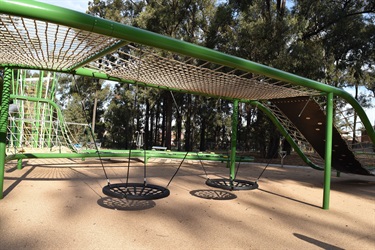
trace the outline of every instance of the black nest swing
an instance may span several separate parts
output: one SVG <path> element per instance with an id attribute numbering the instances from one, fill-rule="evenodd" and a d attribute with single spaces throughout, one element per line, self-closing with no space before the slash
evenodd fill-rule
<path id="1" fill-rule="evenodd" d="M 112 197 L 121 199 L 136 200 L 151 200 L 164 198 L 170 196 L 170 191 L 166 188 L 156 185 L 146 183 L 146 162 L 144 165 L 144 183 L 128 183 L 131 155 L 131 149 L 129 150 L 128 167 L 128 172 L 126 180 L 126 183 L 119 183 L 111 184 L 110 182 L 103 163 L 98 146 L 94 143 L 95 148 L 103 170 L 105 176 L 107 180 L 107 185 L 102 188 L 102 192 L 106 195 Z M 83 100 L 81 102 L 82 109 L 88 125 L 90 134 L 93 141 L 95 141 L 95 137 L 91 127 L 90 122 L 87 115 L 85 106 Z M 77 83 L 74 76 L 73 80 L 75 84 L 78 93 L 80 94 L 81 92 Z M 137 138 L 137 142 L 142 143 L 142 145 L 136 145 L 139 146 L 143 146 L 143 139 L 144 138 Z M 143 134 L 138 133 L 138 136 L 143 136 Z M 144 152 L 146 155 L 146 151 L 144 148 Z"/>
<path id="2" fill-rule="evenodd" d="M 207 179 L 206 181 L 206 185 L 217 188 L 221 188 L 221 189 L 234 191 L 237 190 L 250 190 L 257 189 L 259 186 L 257 182 L 248 181 L 246 180 L 234 179 L 222 178 L 218 178 L 216 179 Z"/>
<path id="3" fill-rule="evenodd" d="M 144 163 L 144 183 L 128 183 L 130 165 L 131 155 L 131 149 L 129 150 L 128 165 L 127 178 L 125 183 L 119 183 L 111 184 L 108 180 L 108 184 L 102 188 L 102 192 L 106 195 L 112 197 L 121 199 L 136 200 L 152 200 L 164 198 L 169 196 L 170 192 L 167 188 L 152 184 L 148 184 L 146 180 L 146 163 Z M 143 139 L 139 138 L 143 136 L 143 132 L 139 133 L 137 132 L 137 140 L 136 138 L 137 147 L 143 146 Z M 146 154 L 146 151 L 144 147 L 144 154 Z"/>
<path id="4" fill-rule="evenodd" d="M 166 187 L 162 187 L 157 185 L 149 184 L 146 181 L 146 164 L 144 164 L 144 183 L 128 183 L 128 177 L 126 183 L 120 183 L 112 184 L 108 183 L 102 190 L 104 194 L 111 197 L 123 199 L 134 200 L 152 200 L 164 198 L 169 196 L 171 192 L 167 188 L 170 184 L 182 165 L 188 154 L 188 152 L 186 152 L 185 156 L 176 170 L 176 171 L 169 181 Z M 128 165 L 128 172 L 127 177 L 129 174 L 129 163 Z M 130 151 L 129 153 L 129 162 L 130 164 Z"/>
<path id="5" fill-rule="evenodd" d="M 258 181 L 264 172 L 268 165 L 268 163 L 255 182 L 251 181 L 238 179 L 235 177 L 237 176 L 241 161 L 239 161 L 235 175 L 233 179 L 231 178 L 216 178 L 212 179 L 208 178 L 206 180 L 206 185 L 211 187 L 218 188 L 225 190 L 233 191 L 246 190 L 252 190 L 257 189 L 259 188 Z M 207 176 L 206 170 L 205 169 L 201 160 L 200 160 L 202 168 L 203 168 Z"/>
<path id="6" fill-rule="evenodd" d="M 106 195 L 112 197 L 121 199 L 138 200 L 152 200 L 164 198 L 170 196 L 170 191 L 166 188 L 156 185 L 144 183 L 116 183 L 114 184 L 109 184 L 103 187 L 102 191 Z"/>

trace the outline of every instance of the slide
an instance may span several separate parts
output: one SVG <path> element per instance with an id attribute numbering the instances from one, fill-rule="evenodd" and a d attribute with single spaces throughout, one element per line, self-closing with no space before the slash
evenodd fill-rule
<path id="1" fill-rule="evenodd" d="M 324 158 L 325 154 L 326 117 L 324 112 L 315 100 L 308 97 L 293 97 L 295 98 L 277 99 L 271 101 L 296 127 L 321 157 Z M 337 129 L 333 126 L 332 153 L 332 167 L 341 172 L 364 175 L 375 175 L 374 171 L 368 170 L 360 161 L 349 147 L 346 141 L 342 137 Z"/>

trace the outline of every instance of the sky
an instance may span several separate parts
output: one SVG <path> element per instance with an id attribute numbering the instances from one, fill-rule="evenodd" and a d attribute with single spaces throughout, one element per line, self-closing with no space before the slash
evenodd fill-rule
<path id="1" fill-rule="evenodd" d="M 89 0 L 43 0 L 39 0 L 37 1 L 47 3 L 63 7 L 85 13 L 88 7 L 88 4 Z M 374 108 L 370 110 L 365 110 L 367 114 L 372 125 L 375 125 L 375 108 Z M 347 89 L 345 90 L 352 94 L 353 94 L 353 90 Z M 375 99 L 374 97 L 372 102 L 375 107 Z"/>
<path id="2" fill-rule="evenodd" d="M 74 10 L 85 13 L 88 7 L 88 4 L 89 0 L 37 0 L 37 1 L 46 3 L 62 7 Z"/>

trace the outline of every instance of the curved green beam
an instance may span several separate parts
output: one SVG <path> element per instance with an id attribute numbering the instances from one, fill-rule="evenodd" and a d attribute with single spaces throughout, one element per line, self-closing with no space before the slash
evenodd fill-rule
<path id="1" fill-rule="evenodd" d="M 327 93 L 332 93 L 343 98 L 355 109 L 363 123 L 373 143 L 375 144 L 375 132 L 365 112 L 358 102 L 348 93 L 338 88 L 296 75 L 270 67 L 237 57 L 229 55 L 207 48 L 145 30 L 103 19 L 79 12 L 31 0 L 0 0 L 0 11 L 4 13 L 34 19 L 41 20 L 67 26 L 78 29 L 101 34 L 127 41 L 141 44 L 173 52 L 222 65 L 239 69 L 244 71 L 258 74 L 297 85 L 313 89 Z"/>
<path id="2" fill-rule="evenodd" d="M 314 169 L 319 170 L 324 170 L 324 168 L 317 165 L 310 161 L 310 160 L 301 150 L 293 139 L 289 134 L 287 131 L 279 121 L 275 115 L 266 107 L 264 105 L 257 101 L 250 101 L 248 103 L 258 108 L 267 115 L 281 133 L 290 144 L 293 148 L 306 164 L 307 164 Z"/>
<path id="3" fill-rule="evenodd" d="M 57 116 L 60 122 L 62 122 L 64 121 L 62 113 L 60 108 L 56 103 L 51 100 L 47 99 L 34 97 L 26 96 L 15 95 L 11 94 L 10 97 L 10 99 L 24 100 L 29 101 L 36 102 L 40 102 L 47 103 L 53 107 L 57 112 Z M 66 140 L 70 142 L 70 141 L 66 134 L 65 128 L 62 127 L 63 130 L 62 133 Z M 70 145 L 68 145 L 70 149 L 74 152 L 76 152 L 76 149 Z"/>

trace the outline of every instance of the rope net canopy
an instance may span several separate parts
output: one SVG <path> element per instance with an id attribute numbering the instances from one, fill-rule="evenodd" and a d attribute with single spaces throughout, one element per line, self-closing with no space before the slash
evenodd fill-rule
<path id="1" fill-rule="evenodd" d="M 90 32 L 80 30 L 65 26 L 47 22 L 14 16 L 1 14 L 0 17 L 0 56 L 1 54 L 0 63 L 13 65 L 21 67 L 52 70 L 57 71 L 65 71 L 95 55 L 101 51 L 111 46 L 120 39 L 117 39 Z"/>
<path id="2" fill-rule="evenodd" d="M 322 90 L 302 83 L 308 79 L 295 76 L 297 80 L 290 81 L 282 74 L 293 75 L 245 60 L 202 47 L 153 33 L 70 10 L 34 1 L 18 0 L 0 0 L 0 66 L 7 66 L 23 68 L 58 71 L 132 83 L 178 91 L 231 99 L 254 100 L 262 100 L 300 96 L 322 95 Z M 273 70 L 279 75 L 266 73 L 266 70 Z"/>

